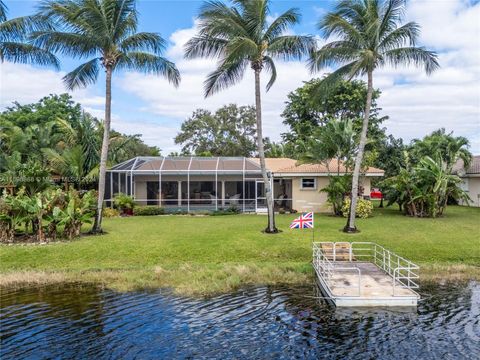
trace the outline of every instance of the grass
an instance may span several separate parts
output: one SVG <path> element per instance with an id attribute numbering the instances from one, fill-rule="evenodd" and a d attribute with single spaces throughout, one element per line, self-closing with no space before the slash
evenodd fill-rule
<path id="1" fill-rule="evenodd" d="M 311 280 L 311 230 L 289 230 L 288 225 L 296 215 L 277 215 L 277 226 L 284 231 L 276 235 L 270 235 L 259 232 L 265 227 L 266 217 L 259 215 L 234 215 L 214 217 L 159 216 L 104 219 L 104 225 L 107 235 L 85 237 L 69 243 L 59 243 L 41 246 L 0 246 L 0 285 L 5 286 L 67 281 L 99 283 L 109 287 L 121 290 L 150 287 L 171 287 L 181 294 L 208 294 L 228 291 L 247 284 L 305 283 Z M 419 264 L 424 278 L 480 278 L 480 208 L 448 207 L 445 217 L 434 219 L 420 219 L 405 217 L 394 209 L 375 209 L 373 218 L 358 221 L 360 233 L 350 235 L 340 232 L 345 220 L 324 214 L 316 216 L 315 241 L 373 241 Z"/>

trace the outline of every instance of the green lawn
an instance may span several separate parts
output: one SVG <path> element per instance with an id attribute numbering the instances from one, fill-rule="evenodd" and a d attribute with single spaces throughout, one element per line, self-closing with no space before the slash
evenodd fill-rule
<path id="1" fill-rule="evenodd" d="M 42 282 L 52 278 L 76 281 L 97 281 L 119 288 L 127 288 L 143 286 L 172 286 L 185 293 L 205 293 L 233 288 L 246 283 L 267 283 L 305 281 L 310 275 L 312 230 L 289 230 L 289 222 L 297 215 L 280 215 L 276 217 L 278 227 L 284 231 L 280 234 L 270 235 L 259 232 L 266 224 L 266 217 L 259 215 L 234 215 L 230 216 L 163 216 L 104 219 L 104 229 L 109 233 L 102 236 L 90 236 L 68 243 L 60 243 L 42 246 L 0 246 L 0 271 L 3 275 L 3 285 L 18 282 Z M 361 232 L 353 235 L 347 235 L 338 230 L 344 226 L 344 219 L 323 214 L 316 216 L 315 241 L 370 241 L 378 243 L 423 266 L 427 272 L 436 271 L 443 276 L 452 271 L 457 272 L 461 269 L 466 275 L 477 274 L 480 266 L 480 208 L 450 207 L 443 218 L 433 219 L 418 219 L 405 217 L 393 209 L 375 209 L 373 218 L 357 221 Z"/>

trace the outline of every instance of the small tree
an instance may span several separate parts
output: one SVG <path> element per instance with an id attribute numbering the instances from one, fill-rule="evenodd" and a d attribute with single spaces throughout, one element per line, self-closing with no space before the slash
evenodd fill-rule
<path id="1" fill-rule="evenodd" d="M 364 117 L 352 180 L 352 194 L 356 193 L 364 154 L 373 96 L 373 75 L 375 70 L 388 64 L 393 66 L 408 65 L 423 66 L 428 75 L 439 67 L 436 54 L 421 47 L 415 47 L 420 31 L 420 26 L 413 22 L 400 25 L 404 18 L 405 2 L 396 0 L 379 1 L 375 0 L 344 0 L 339 2 L 334 11 L 327 14 L 319 23 L 319 28 L 326 40 L 335 35 L 339 40 L 329 42 L 319 50 L 312 53 L 310 63 L 312 71 L 316 72 L 332 64 L 341 66 L 325 78 L 319 88 L 321 92 L 330 92 L 341 79 L 351 79 L 357 76 L 367 75 L 367 96 L 365 107 Z M 352 196 L 350 213 L 344 231 L 349 232 L 356 232 L 355 219 L 357 196 Z"/>
<path id="2" fill-rule="evenodd" d="M 138 22 L 138 14 L 135 0 L 100 0 L 96 1 L 84 0 L 66 0 L 59 2 L 55 0 L 46 0 L 40 7 L 40 15 L 50 20 L 52 29 L 33 32 L 32 37 L 36 45 L 50 51 L 80 59 L 91 58 L 66 75 L 63 80 L 70 91 L 97 82 L 100 68 L 104 69 L 106 74 L 105 83 L 106 91 L 104 128 L 100 159 L 98 189 L 97 213 L 92 232 L 101 232 L 102 211 L 105 189 L 105 182 L 110 136 L 112 92 L 112 76 L 114 72 L 121 70 L 133 70 L 161 75 L 177 87 L 181 78 L 179 72 L 173 63 L 161 56 L 165 48 L 166 43 L 158 33 L 137 32 Z"/>

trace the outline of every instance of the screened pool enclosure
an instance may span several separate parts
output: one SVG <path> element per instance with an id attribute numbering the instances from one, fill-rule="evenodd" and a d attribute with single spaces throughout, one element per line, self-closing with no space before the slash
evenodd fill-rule
<path id="1" fill-rule="evenodd" d="M 112 206 L 115 194 L 122 193 L 133 196 L 137 204 L 159 206 L 173 212 L 178 210 L 190 212 L 206 210 L 218 210 L 234 207 L 243 212 L 261 212 L 266 211 L 266 194 L 259 164 L 253 159 L 238 157 L 138 157 L 116 165 L 107 171 L 105 197 L 107 206 Z M 274 203 L 277 210 L 282 208 L 288 211 L 291 207 L 291 180 L 281 179 L 276 179 L 269 173 L 270 181 L 274 189 L 273 193 Z"/>

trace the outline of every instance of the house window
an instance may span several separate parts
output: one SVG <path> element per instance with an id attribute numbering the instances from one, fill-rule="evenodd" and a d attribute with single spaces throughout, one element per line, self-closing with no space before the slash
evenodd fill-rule
<path id="1" fill-rule="evenodd" d="M 314 178 L 302 178 L 301 181 L 301 189 L 316 189 L 316 179 Z"/>

